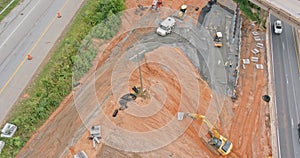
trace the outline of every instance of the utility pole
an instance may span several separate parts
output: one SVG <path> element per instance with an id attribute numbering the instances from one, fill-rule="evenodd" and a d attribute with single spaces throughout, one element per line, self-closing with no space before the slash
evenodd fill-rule
<path id="1" fill-rule="evenodd" d="M 138 59 L 138 62 L 139 66 L 138 64 L 140 78 L 141 90 L 142 91 L 143 91 L 143 87 L 142 78 L 142 74 L 140 65 L 140 61 Z"/>
<path id="2" fill-rule="evenodd" d="M 137 58 L 138 62 L 138 65 L 140 78 L 141 90 L 143 94 L 143 89 L 142 76 L 141 68 L 140 63 L 139 55 L 143 54 L 145 51 L 144 49 L 142 52 L 138 53 L 137 57 L 138 59 Z"/>
<path id="3" fill-rule="evenodd" d="M 143 51 L 135 55 L 128 59 L 130 60 L 134 59 L 135 57 L 138 62 L 139 77 L 140 79 L 140 89 L 138 91 L 138 95 L 141 95 L 139 96 L 143 95 L 144 91 L 143 93 L 143 89 L 142 74 L 140 60 L 140 55 L 142 55 L 145 51 L 144 49 Z"/>

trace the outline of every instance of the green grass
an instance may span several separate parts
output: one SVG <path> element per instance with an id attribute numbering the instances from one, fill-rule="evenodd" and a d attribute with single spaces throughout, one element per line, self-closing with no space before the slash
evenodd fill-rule
<path id="1" fill-rule="evenodd" d="M 233 0 L 236 2 L 240 4 L 240 9 L 243 11 L 245 15 L 253 21 L 257 21 L 261 20 L 259 18 L 259 13 L 254 13 L 253 14 L 252 9 L 259 11 L 261 9 L 258 6 L 252 3 L 247 0 Z"/>
<path id="2" fill-rule="evenodd" d="M 48 63 L 43 68 L 40 73 L 35 79 L 26 92 L 30 97 L 21 101 L 13 108 L 12 112 L 8 118 L 8 122 L 12 123 L 18 126 L 18 129 L 13 138 L 1 138 L 6 144 L 0 156 L 0 158 L 15 157 L 32 135 L 49 117 L 53 113 L 64 98 L 71 92 L 72 86 L 72 80 L 75 64 L 80 71 L 78 76 L 74 76 L 78 79 L 88 71 L 95 56 L 97 51 L 94 48 L 91 41 L 92 38 L 99 38 L 107 40 L 111 38 L 117 31 L 121 22 L 119 15 L 113 15 L 125 9 L 125 4 L 124 0 L 87 0 L 78 13 L 61 40 L 57 45 L 56 49 L 52 52 L 52 56 Z M 104 25 L 103 21 L 107 22 Z"/>
<path id="3" fill-rule="evenodd" d="M 5 17 L 15 6 L 19 4 L 20 0 L 16 0 L 3 12 L 0 16 L 0 21 L 2 21 Z M 0 12 L 12 1 L 10 0 L 1 0 L 0 3 Z"/>

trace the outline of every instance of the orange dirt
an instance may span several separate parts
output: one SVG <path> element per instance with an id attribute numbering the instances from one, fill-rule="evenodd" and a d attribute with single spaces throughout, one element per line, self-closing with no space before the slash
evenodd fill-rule
<path id="1" fill-rule="evenodd" d="M 132 92 L 131 87 L 140 85 L 139 72 L 137 67 L 130 69 L 128 73 L 124 73 L 138 62 L 121 62 L 125 54 L 120 53 L 112 55 L 112 49 L 126 38 L 120 50 L 125 51 L 130 44 L 136 42 L 138 36 L 153 30 L 145 28 L 135 30 L 135 35 L 127 36 L 126 32 L 122 32 L 107 45 L 105 50 L 100 52 L 97 58 L 98 64 L 81 80 L 82 84 L 61 104 L 59 108 L 29 141 L 19 154 L 18 157 L 59 157 L 71 157 L 83 149 L 89 157 L 130 157 L 134 158 L 147 157 L 220 157 L 211 152 L 204 143 L 206 132 L 203 137 L 202 127 L 207 130 L 206 126 L 202 125 L 202 121 L 186 119 L 182 121 L 176 121 L 178 111 L 190 111 L 205 114 L 215 95 L 206 82 L 202 80 L 194 67 L 180 49 L 173 47 L 163 46 L 145 54 L 144 58 L 140 61 L 144 87 L 147 91 L 150 97 L 140 98 L 128 103 L 128 108 L 119 112 L 115 119 L 112 115 L 115 109 L 119 108 L 118 102 L 122 93 L 114 93 L 114 90 L 125 92 Z M 219 130 L 221 134 L 227 137 L 233 144 L 232 152 L 228 157 L 268 157 L 271 152 L 270 145 L 269 110 L 267 104 L 260 99 L 267 91 L 267 73 L 265 55 L 265 51 L 261 50 L 259 63 L 264 64 L 264 70 L 256 70 L 255 64 L 246 65 L 246 70 L 240 69 L 240 73 L 237 90 L 238 98 L 234 103 L 227 97 L 225 103 L 227 107 L 223 109 L 219 119 L 215 125 Z M 241 59 L 253 56 L 250 50 L 256 46 L 249 28 L 249 22 L 244 22 L 243 41 Z M 102 143 L 93 148 L 92 141 L 88 139 L 90 126 L 98 124 L 102 126 Z M 207 1 L 164 1 L 163 5 L 177 9 L 184 3 L 202 8 Z M 138 2 L 145 6 L 153 1 L 128 1 L 125 5 L 129 8 L 137 7 Z M 123 88 L 120 79 L 128 77 L 127 82 Z M 130 23 L 126 22 L 123 27 L 128 27 Z M 181 127 L 186 127 L 181 134 Z M 173 120 L 175 124 L 170 124 Z M 157 145 L 157 149 L 152 147 Z"/>
<path id="2" fill-rule="evenodd" d="M 238 100 L 234 104 L 234 110 L 235 116 L 232 121 L 232 124 L 230 132 L 230 138 L 234 144 L 233 153 L 239 157 L 247 155 L 247 157 L 266 157 L 271 156 L 270 133 L 270 114 L 268 104 L 261 99 L 263 95 L 267 94 L 267 72 L 266 49 L 260 49 L 261 52 L 256 56 L 260 58 L 258 63 L 263 64 L 264 68 L 263 70 L 257 70 L 255 67 L 255 63 L 251 62 L 249 65 L 245 65 L 245 70 L 240 67 L 240 72 L 238 84 L 238 88 L 237 88 L 239 96 Z M 252 30 L 250 27 L 250 21 L 245 20 L 242 27 L 242 32 L 243 36 L 242 40 L 241 59 L 251 59 L 251 57 L 255 55 L 250 51 L 255 48 L 257 42 L 255 42 L 251 32 L 256 30 L 262 34 L 264 32 L 260 32 L 255 26 Z M 242 66 L 242 60 L 241 63 Z"/>

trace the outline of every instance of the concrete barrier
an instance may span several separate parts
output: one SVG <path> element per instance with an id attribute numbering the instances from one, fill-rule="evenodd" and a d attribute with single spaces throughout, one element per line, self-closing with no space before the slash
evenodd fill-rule
<path id="1" fill-rule="evenodd" d="M 271 99 L 269 103 L 270 117 L 271 135 L 270 139 L 271 141 L 272 153 L 272 157 L 274 158 L 278 158 L 280 154 L 280 148 L 278 147 L 279 143 L 278 130 L 278 125 L 277 114 L 275 89 L 274 84 L 275 81 L 274 76 L 273 65 L 272 48 L 272 40 L 270 37 L 270 28 L 272 27 L 267 27 L 266 32 L 266 43 L 267 59 L 268 79 L 268 88 L 267 92 Z M 268 16 L 266 23 L 267 26 L 270 26 L 270 22 L 269 20 L 270 18 Z"/>

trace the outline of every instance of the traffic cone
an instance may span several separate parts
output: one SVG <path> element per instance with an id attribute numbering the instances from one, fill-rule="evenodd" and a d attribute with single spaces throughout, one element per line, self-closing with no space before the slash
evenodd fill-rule
<path id="1" fill-rule="evenodd" d="M 28 60 L 32 60 L 32 56 L 29 54 L 28 53 L 27 58 Z"/>
<path id="2" fill-rule="evenodd" d="M 57 18 L 61 18 L 62 17 L 60 13 L 61 12 L 57 12 Z"/>

